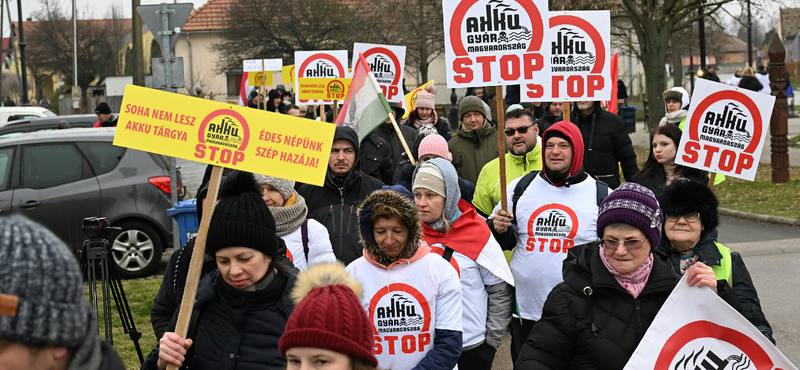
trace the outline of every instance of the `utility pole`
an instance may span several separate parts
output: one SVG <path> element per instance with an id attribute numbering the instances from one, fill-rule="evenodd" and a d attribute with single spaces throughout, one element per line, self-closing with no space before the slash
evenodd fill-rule
<path id="1" fill-rule="evenodd" d="M 747 10 L 748 14 L 747 29 L 747 46 L 748 48 L 747 53 L 748 63 L 747 65 L 752 67 L 753 60 L 752 49 L 753 51 L 752 42 L 752 27 L 751 10 L 750 5 L 751 7 L 751 0 L 747 0 Z"/>
<path id="2" fill-rule="evenodd" d="M 132 17 L 133 63 L 133 84 L 139 86 L 145 87 L 143 49 L 142 26 L 143 20 L 136 10 L 142 1 L 139 0 L 132 0 Z"/>
<path id="3" fill-rule="evenodd" d="M 24 40 L 23 21 L 22 15 L 21 0 L 17 0 L 18 12 L 19 36 L 19 43 L 21 58 L 21 67 L 22 85 L 21 106 L 27 106 L 30 104 L 28 98 L 26 62 L 26 57 L 25 50 L 26 44 Z"/>
<path id="4" fill-rule="evenodd" d="M 78 77 L 77 56 L 78 52 L 77 47 L 77 27 L 76 4 L 76 0 L 72 0 L 73 36 L 73 89 L 78 86 Z M 75 105 L 73 101 L 73 113 Z M 74 91 L 73 94 L 74 97 Z"/>
<path id="5" fill-rule="evenodd" d="M 698 10 L 700 18 L 699 23 L 699 30 L 700 64 L 700 69 L 705 73 L 707 68 L 706 67 L 706 58 L 705 41 L 705 37 L 704 16 L 703 7 L 701 6 Z"/>

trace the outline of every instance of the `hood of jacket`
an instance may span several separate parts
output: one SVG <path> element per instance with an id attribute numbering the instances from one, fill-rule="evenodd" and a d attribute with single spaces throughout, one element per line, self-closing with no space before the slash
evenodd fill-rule
<path id="1" fill-rule="evenodd" d="M 343 126 L 338 126 L 335 130 L 333 140 L 344 139 L 350 141 L 353 145 L 355 149 L 355 160 L 349 172 L 344 181 L 345 187 L 357 180 L 361 175 L 360 168 L 360 144 L 357 133 L 352 128 Z M 338 187 L 333 180 L 335 176 L 329 166 L 328 168 L 324 186 L 331 186 Z"/>
<path id="2" fill-rule="evenodd" d="M 569 122 L 561 121 L 557 122 L 547 129 L 543 135 L 543 146 L 554 132 L 559 132 L 568 138 L 572 145 L 572 160 L 571 165 L 565 178 L 557 183 L 551 182 L 556 186 L 561 186 L 568 179 L 580 174 L 582 171 L 584 152 L 584 145 L 582 136 L 580 131 L 576 125 Z M 542 159 L 543 167 L 546 163 L 546 154 L 544 150 L 542 150 Z"/>
<path id="3" fill-rule="evenodd" d="M 361 242 L 368 259 L 387 267 L 402 259 L 409 259 L 415 255 L 420 244 L 420 238 L 422 234 L 420 222 L 415 205 L 410 199 L 396 191 L 390 190 L 378 190 L 373 192 L 363 201 L 358 210 L 359 228 Z M 402 223 L 408 229 L 408 237 L 402 252 L 396 257 L 391 257 L 382 251 L 375 240 L 373 232 L 375 222 L 371 219 L 375 213 L 377 207 L 387 207 L 394 213 L 398 214 Z"/>

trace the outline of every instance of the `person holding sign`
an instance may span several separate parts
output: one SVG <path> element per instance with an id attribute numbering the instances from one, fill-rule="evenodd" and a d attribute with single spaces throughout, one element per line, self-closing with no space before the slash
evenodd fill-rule
<path id="1" fill-rule="evenodd" d="M 404 195 L 394 190 L 378 190 L 369 195 L 359 207 L 359 228 L 364 255 L 347 266 L 347 271 L 361 283 L 365 293 L 360 302 L 371 320 L 375 343 L 374 350 L 381 369 L 404 370 L 434 370 L 455 368 L 462 353 L 462 290 L 457 273 L 443 258 L 433 253 L 427 243 L 419 238 L 422 234 L 420 220 L 414 203 Z"/>
<path id="2" fill-rule="evenodd" d="M 461 122 L 461 127 L 454 138 L 448 141 L 448 147 L 453 157 L 452 162 L 458 172 L 459 176 L 472 183 L 476 183 L 480 172 L 485 164 L 498 157 L 498 136 L 497 129 L 490 124 L 489 120 L 490 114 L 482 100 L 475 96 L 466 96 L 459 105 L 459 118 Z"/>
<path id="3" fill-rule="evenodd" d="M 680 278 L 667 264 L 653 253 L 661 238 L 664 216 L 653 193 L 640 185 L 628 182 L 610 194 L 601 203 L 597 220 L 597 240 L 571 248 L 563 267 L 563 280 L 549 294 L 545 303 L 541 319 L 533 328 L 515 364 L 515 370 L 541 369 L 623 369 Z M 715 291 L 720 290 L 711 268 L 699 262 L 687 271 L 689 286 L 707 286 Z M 731 294 L 719 293 L 734 300 Z"/>
<path id="4" fill-rule="evenodd" d="M 684 178 L 700 182 L 704 184 L 708 184 L 708 176 L 706 172 L 701 170 L 675 164 L 675 160 L 682 133 L 678 126 L 671 124 L 656 127 L 651 138 L 652 143 L 650 153 L 641 171 L 634 176 L 633 181 L 642 185 L 654 192 L 658 196 L 663 193 L 663 189 L 668 185 L 677 179 Z"/>
<path id="5" fill-rule="evenodd" d="M 731 286 L 742 307 L 742 315 L 774 344 L 771 327 L 762 310 L 755 286 L 740 254 L 729 249 L 716 241 L 718 233 L 716 229 L 719 223 L 718 212 L 718 201 L 713 191 L 702 183 L 679 179 L 666 187 L 662 196 L 658 198 L 666 217 L 664 232 L 666 236 L 657 247 L 667 257 L 667 261 L 677 273 L 684 274 L 692 265 L 700 263 L 711 266 L 719 284 Z"/>
<path id="6" fill-rule="evenodd" d="M 418 130 L 422 125 L 436 128 L 437 133 L 449 141 L 452 137 L 448 120 L 443 117 L 439 117 L 435 110 L 435 95 L 436 89 L 435 85 L 431 84 L 425 86 L 425 91 L 421 91 L 417 95 L 415 108 L 404 121 L 404 124 Z"/>
<path id="7" fill-rule="evenodd" d="M 278 349 L 278 344 L 289 316 L 295 306 L 290 296 L 298 269 L 289 269 L 277 259 L 280 239 L 276 232 L 276 223 L 262 197 L 261 188 L 250 173 L 237 171 L 225 183 L 220 191 L 220 200 L 214 209 L 207 236 L 205 253 L 214 256 L 218 269 L 200 280 L 186 339 L 174 334 L 178 316 L 176 312 L 158 347 L 150 355 L 141 369 L 165 369 L 168 363 L 181 367 L 186 362 L 193 369 L 218 369 L 227 367 L 246 368 L 284 368 L 286 363 Z"/>
<path id="8" fill-rule="evenodd" d="M 458 272 L 462 288 L 464 313 L 463 320 L 463 351 L 459 361 L 459 370 L 490 370 L 497 348 L 500 344 L 510 321 L 513 302 L 513 277 L 500 247 L 483 219 L 470 204 L 461 199 L 457 175 L 451 163 L 445 159 L 435 158 L 420 165 L 415 172 L 413 186 L 414 197 L 423 231 L 422 239 L 429 243 L 433 252 L 440 255 Z"/>

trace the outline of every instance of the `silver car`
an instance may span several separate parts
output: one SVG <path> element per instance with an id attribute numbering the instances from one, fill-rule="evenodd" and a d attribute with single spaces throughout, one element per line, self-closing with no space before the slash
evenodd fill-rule
<path id="1" fill-rule="evenodd" d="M 172 222 L 165 211 L 170 207 L 170 184 L 167 157 L 112 145 L 115 128 L 99 129 L 73 129 L 30 133 L 0 140 L 0 215 L 23 214 L 49 228 L 77 252 L 86 238 L 82 230 L 82 220 L 87 217 L 107 217 L 112 225 L 121 227 L 122 231 L 109 235 L 110 259 L 117 266 L 120 278 L 133 278 L 151 275 L 157 269 L 165 247 L 171 246 Z"/>

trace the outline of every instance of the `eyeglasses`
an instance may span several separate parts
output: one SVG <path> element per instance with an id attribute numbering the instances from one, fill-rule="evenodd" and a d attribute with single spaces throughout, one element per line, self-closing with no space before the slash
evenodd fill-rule
<path id="1" fill-rule="evenodd" d="M 638 250 L 642 248 L 647 239 L 642 240 L 626 240 L 621 244 L 624 244 L 625 248 L 632 251 L 634 250 Z M 600 239 L 601 242 L 604 249 L 611 250 L 616 250 L 620 243 L 620 241 L 611 239 Z"/>
<path id="2" fill-rule="evenodd" d="M 697 222 L 701 215 L 697 212 L 692 212 L 694 213 L 690 213 L 683 215 L 676 216 L 668 215 L 666 219 L 672 222 L 678 222 L 682 216 L 688 223 L 692 223 Z"/>
<path id="3" fill-rule="evenodd" d="M 509 137 L 510 137 L 514 136 L 516 132 L 518 132 L 522 135 L 526 134 L 530 128 L 534 126 L 534 124 L 530 124 L 532 125 L 524 126 L 520 127 L 516 129 L 509 128 L 504 131 L 505 135 Z"/>

